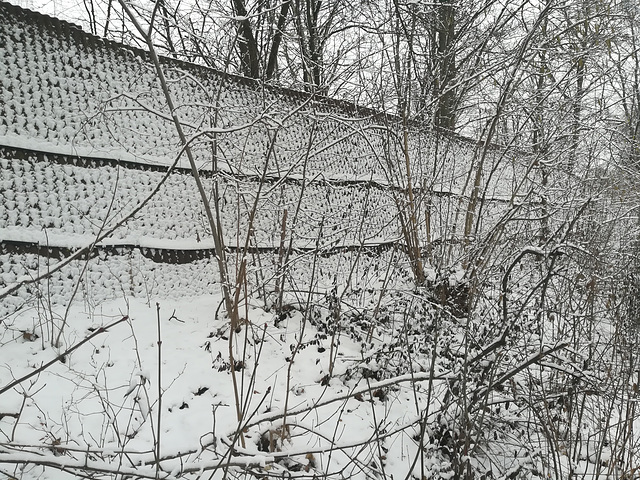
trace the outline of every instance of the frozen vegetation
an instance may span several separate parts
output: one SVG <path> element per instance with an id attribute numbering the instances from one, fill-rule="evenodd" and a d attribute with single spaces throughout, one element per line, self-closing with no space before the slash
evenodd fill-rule
<path id="1" fill-rule="evenodd" d="M 583 179 L 560 171 L 550 174 L 532 152 L 481 144 L 347 104 L 277 88 L 168 58 L 156 64 L 148 53 L 95 37 L 65 23 L 0 2 L 0 475 L 10 479 L 241 478 L 412 479 L 636 479 L 638 445 L 637 279 L 633 276 L 636 228 L 626 175 L 597 173 Z"/>

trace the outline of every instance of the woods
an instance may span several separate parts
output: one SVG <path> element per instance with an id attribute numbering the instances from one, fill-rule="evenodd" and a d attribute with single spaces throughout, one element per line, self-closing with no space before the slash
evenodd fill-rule
<path id="1" fill-rule="evenodd" d="M 638 475 L 638 255 L 639 68 L 636 36 L 640 10 L 633 2 L 588 0 L 525 2 L 284 0 L 131 3 L 123 0 L 84 0 L 81 10 L 66 13 L 86 30 L 3 3 L 0 24 L 0 196 L 0 473 L 8 478 L 288 478 L 436 479 L 635 479 Z"/>

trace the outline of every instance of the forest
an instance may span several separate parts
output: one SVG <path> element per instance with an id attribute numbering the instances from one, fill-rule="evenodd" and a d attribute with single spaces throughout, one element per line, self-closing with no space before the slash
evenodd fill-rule
<path id="1" fill-rule="evenodd" d="M 0 474 L 8 479 L 266 479 L 270 478 L 392 480 L 640 479 L 639 253 L 640 105 L 640 5 L 628 0 L 357 0 L 53 0 L 27 0 L 16 6 L 0 1 Z"/>

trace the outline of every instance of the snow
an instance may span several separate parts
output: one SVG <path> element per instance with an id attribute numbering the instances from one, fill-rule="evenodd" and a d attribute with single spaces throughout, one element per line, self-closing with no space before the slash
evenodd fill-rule
<path id="1" fill-rule="evenodd" d="M 33 156 L 26 161 L 7 151 L 4 161 L 6 190 L 0 193 L 8 201 L 0 205 L 0 219 L 11 220 L 4 229 L 0 223 L 0 235 L 7 240 L 19 240 L 54 245 L 64 241 L 64 235 L 72 234 L 68 246 L 76 246 L 129 213 L 152 192 L 165 176 L 165 172 L 122 168 L 117 165 L 89 166 L 49 163 Z M 290 215 L 287 231 L 299 233 L 293 247 L 301 248 L 315 246 L 320 220 L 324 217 L 339 219 L 343 226 L 354 225 L 343 230 L 339 229 L 337 220 L 328 220 L 323 232 L 323 243 L 332 246 L 358 246 L 397 239 L 392 199 L 385 195 L 371 195 L 352 185 L 336 185 L 328 191 L 325 184 L 303 185 L 289 180 L 278 187 L 262 191 L 255 222 L 258 245 L 264 247 L 277 246 L 283 209 L 296 212 L 299 197 L 304 192 L 300 208 L 307 213 L 294 226 Z M 167 178 L 164 185 L 144 209 L 115 233 L 116 237 L 102 244 L 126 244 L 152 248 L 175 248 L 180 242 L 183 248 L 209 248 L 211 241 L 202 218 L 203 212 L 193 178 L 185 172 L 176 172 Z M 224 177 L 218 181 L 221 197 L 222 221 L 228 244 L 232 245 L 245 240 L 235 238 L 239 221 L 246 225 L 256 188 L 255 180 L 240 180 Z M 370 211 L 367 224 L 357 230 L 355 224 L 360 220 L 354 206 L 366 202 Z M 25 178 L 43 179 L 33 186 L 25 182 Z M 236 207 L 238 194 L 243 199 L 240 212 Z M 323 203 L 326 211 L 318 211 L 316 206 Z"/>
<path id="2" fill-rule="evenodd" d="M 7 95 L 12 95 L 2 113 L 7 122 L 0 122 L 0 140 L 5 145 L 71 155 L 102 157 L 152 164 L 170 165 L 178 154 L 176 135 L 162 95 L 159 91 L 153 68 L 137 55 L 128 55 L 123 48 L 93 39 L 81 42 L 78 35 L 66 36 L 44 21 L 41 30 L 33 42 L 11 41 L 0 48 L 7 61 L 0 68 L 6 69 Z M 349 118 L 341 108 L 331 104 L 306 104 L 276 89 L 259 89 L 228 77 L 224 82 L 232 84 L 221 92 L 223 108 L 217 109 L 218 125 L 209 124 L 212 110 L 209 96 L 224 84 L 218 73 L 185 64 L 176 69 L 175 62 L 167 71 L 176 105 L 199 162 L 205 165 L 209 159 L 208 138 L 215 134 L 220 147 L 218 162 L 230 171 L 251 174 L 262 171 L 266 148 L 276 127 L 278 132 L 274 150 L 279 165 L 267 170 L 279 177 L 285 172 L 293 178 L 301 178 L 303 166 L 308 179 L 320 174 L 329 180 L 372 181 L 397 186 L 397 179 L 384 172 L 390 160 L 393 164 L 397 159 L 383 157 L 385 137 L 389 130 L 371 118 Z M 469 159 L 473 149 L 470 142 L 449 141 L 446 150 L 454 168 L 428 175 L 435 190 L 460 193 L 465 174 L 466 161 L 456 161 L 456 157 Z M 418 180 L 424 177 L 428 166 L 418 159 L 430 150 L 434 134 L 416 131 L 410 136 L 415 159 L 412 167 Z M 11 38 L 30 28 L 22 18 L 3 25 L 3 36 Z M 485 195 L 508 199 L 513 192 L 493 192 L 503 183 L 497 178 Z M 29 80 L 23 79 L 24 70 L 11 59 L 15 56 L 30 60 Z M 40 87 L 26 88 L 32 79 L 41 78 Z M 8 121 L 17 113 L 19 121 Z M 316 127 L 310 139 L 311 126 Z M 53 38 L 43 41 L 47 34 Z"/>
<path id="3" fill-rule="evenodd" d="M 57 466 L 82 464 L 83 451 L 91 451 L 95 457 L 106 459 L 93 465 L 105 468 L 110 457 L 126 449 L 135 464 L 124 468 L 122 473 L 152 459 L 145 453 L 153 443 L 155 423 L 161 418 L 161 446 L 163 455 L 181 455 L 183 469 L 210 469 L 223 459 L 200 445 L 213 443 L 214 436 L 226 437 L 237 430 L 229 371 L 215 368 L 218 352 L 227 350 L 227 340 L 210 333 L 226 329 L 226 321 L 214 317 L 220 297 L 206 296 L 180 300 L 159 300 L 162 329 L 162 364 L 158 366 L 157 310 L 153 300 L 148 303 L 132 298 L 102 303 L 98 312 L 89 315 L 80 305 L 71 308 L 64 344 L 70 344 L 119 315 L 128 314 L 131 320 L 97 336 L 89 343 L 38 375 L 35 380 L 2 395 L 4 408 L 20 414 L 15 421 L 15 442 L 26 445 L 62 439 L 52 450 L 78 449 L 78 453 L 67 452 L 63 458 L 54 455 L 50 461 Z M 299 426 L 316 434 L 313 451 L 331 450 L 321 437 L 334 438 L 332 447 L 358 445 L 369 437 L 371 408 L 383 409 L 377 401 L 352 404 L 345 395 L 357 396 L 393 384 L 388 380 L 355 389 L 338 380 L 354 361 L 338 357 L 334 373 L 336 380 L 325 386 L 319 383 L 326 373 L 328 350 L 321 354 L 315 348 L 299 351 L 291 376 L 301 380 L 291 391 L 290 426 L 293 432 Z M 246 418 L 250 426 L 245 433 L 247 445 L 245 456 L 233 457 L 233 465 L 253 465 L 264 467 L 276 459 L 257 450 L 261 425 L 267 425 L 267 431 L 277 427 L 286 393 L 288 344 L 300 340 L 301 317 L 297 315 L 276 326 L 273 315 L 251 307 L 251 323 L 247 325 L 248 345 L 238 345 L 236 353 L 247 366 L 241 373 L 246 382 L 242 392 L 247 412 L 255 411 L 255 416 Z M 35 313 L 23 313 L 12 318 L 12 331 L 31 330 L 43 336 L 33 341 L 5 332 L 2 338 L 3 359 L 0 371 L 0 386 L 29 372 L 31 367 L 55 358 L 61 352 L 48 344 L 46 319 L 38 319 Z M 303 455 L 309 448 L 304 437 L 289 436 L 288 456 Z M 328 406 L 337 402 L 347 406 L 352 415 L 328 415 L 320 422 Z M 340 347 L 344 357 L 356 357 L 360 346 L 343 339 Z M 404 407 L 397 405 L 398 419 L 393 415 L 386 419 L 390 426 L 405 418 Z M 2 454 L 0 463 L 29 459 L 26 451 L 22 456 Z M 158 411 L 158 381 L 162 383 L 162 412 Z M 318 332 L 308 325 L 304 339 L 313 339 Z M 3 432 L 14 425 L 5 418 L 0 423 Z M 398 385 L 411 381 L 405 376 L 398 378 Z M 29 398 L 24 408 L 19 410 L 21 398 Z M 28 477 L 37 470 L 28 468 L 23 473 Z M 27 364 L 10 359 L 30 358 Z M 270 389 L 266 402 L 260 401 Z M 312 410 L 315 416 L 304 420 Z"/>
<path id="4" fill-rule="evenodd" d="M 394 133 L 371 117 L 348 118 L 338 105 L 308 104 L 276 89 L 259 89 L 231 78 L 223 88 L 220 73 L 174 62 L 166 68 L 174 98 L 210 196 L 215 186 L 228 259 L 232 288 L 242 260 L 249 262 L 238 291 L 240 324 L 232 331 L 222 303 L 218 266 L 215 258 L 195 255 L 183 263 L 158 263 L 155 250 L 190 252 L 214 247 L 192 174 L 183 167 L 166 176 L 168 165 L 187 166 L 151 66 L 141 56 L 119 46 L 63 33 L 44 18 L 37 36 L 21 16 L 0 24 L 0 75 L 3 101 L 0 105 L 0 365 L 0 410 L 0 474 L 25 479 L 65 479 L 88 470 L 113 478 L 198 478 L 211 471 L 212 478 L 283 476 L 364 479 L 454 478 L 456 462 L 465 461 L 486 478 L 549 476 L 557 468 L 590 476 L 617 458 L 601 420 L 616 425 L 624 419 L 623 405 L 635 405 L 638 386 L 625 377 L 611 396 L 606 388 L 614 374 L 594 368 L 584 375 L 577 367 L 587 357 L 578 349 L 541 358 L 566 342 L 564 328 L 577 312 L 547 314 L 518 280 L 541 286 L 539 266 L 527 264 L 552 251 L 531 244 L 528 237 L 497 259 L 510 259 L 529 252 L 511 272 L 509 320 L 496 313 L 506 263 L 496 259 L 474 316 L 455 315 L 437 291 L 464 287 L 469 277 L 455 248 L 447 265 L 427 265 L 428 288 L 413 284 L 397 215 L 405 206 L 404 153 L 387 142 Z M 460 238 L 462 215 L 453 221 L 453 213 L 469 194 L 464 188 L 475 146 L 451 137 L 437 159 L 431 158 L 435 134 L 410 131 L 412 180 L 423 207 L 432 210 L 432 240 L 443 248 Z M 528 186 L 512 187 L 527 164 L 518 160 L 496 169 L 503 156 L 488 154 L 486 168 L 495 171 L 483 192 L 483 234 L 501 218 L 507 200 L 517 203 Z M 604 395 L 581 392 L 589 419 L 572 425 L 567 418 L 566 381 L 604 389 Z M 68 252 L 87 246 L 153 195 L 145 207 L 99 244 L 95 258 L 63 258 Z M 263 248 L 243 259 L 237 252 L 246 240 L 250 216 L 253 220 L 250 245 Z M 603 339 L 613 337 L 615 325 L 603 323 L 596 328 Z M 418 234 L 425 238 L 425 212 L 418 210 Z M 282 232 L 291 255 L 281 259 L 279 249 Z M 222 108 L 211 106 L 208 94 L 219 91 Z M 548 247 L 584 252 L 578 243 Z M 590 345 L 607 363 L 607 346 Z M 37 248 L 11 251 L 13 241 Z M 556 447 L 557 464 L 544 457 Z M 283 286 L 282 310 L 275 308 Z"/>

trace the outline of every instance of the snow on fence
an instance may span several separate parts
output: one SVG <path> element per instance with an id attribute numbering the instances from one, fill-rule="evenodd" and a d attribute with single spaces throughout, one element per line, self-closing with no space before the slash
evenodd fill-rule
<path id="1" fill-rule="evenodd" d="M 147 52 L 92 36 L 71 24 L 0 2 L 0 243 L 0 289 L 6 289 L 19 280 L 38 276 L 67 253 L 92 244 L 89 264 L 79 258 L 56 274 L 54 300 L 62 301 L 73 289 L 73 281 L 82 276 L 84 289 L 135 295 L 205 293 L 217 277 L 211 261 L 213 245 L 201 202 Z M 253 266 L 267 283 L 277 275 L 283 246 L 292 247 L 296 257 L 286 274 L 301 272 L 295 283 L 303 282 L 310 251 L 321 250 L 327 284 L 339 275 L 353 275 L 350 265 L 357 260 L 360 278 L 379 267 L 380 257 L 403 243 L 398 212 L 406 207 L 407 174 L 400 120 L 346 103 L 279 88 L 171 59 L 162 59 L 171 94 L 209 191 L 220 201 L 222 231 L 230 250 L 244 245 L 252 206 L 257 205 L 250 243 Z M 459 214 L 469 195 L 473 169 L 482 149 L 472 141 L 451 135 L 437 134 L 413 124 L 408 131 L 411 179 L 418 199 L 417 224 L 421 238 L 435 245 L 460 240 L 464 215 Z M 503 204 L 515 200 L 524 189 L 518 180 L 526 177 L 521 159 L 491 147 L 484 168 L 482 228 L 490 228 Z M 16 292 L 0 311 L 2 316 L 32 297 L 42 296 L 42 283 Z M 148 204 L 100 244 L 91 243 L 150 195 Z"/>

